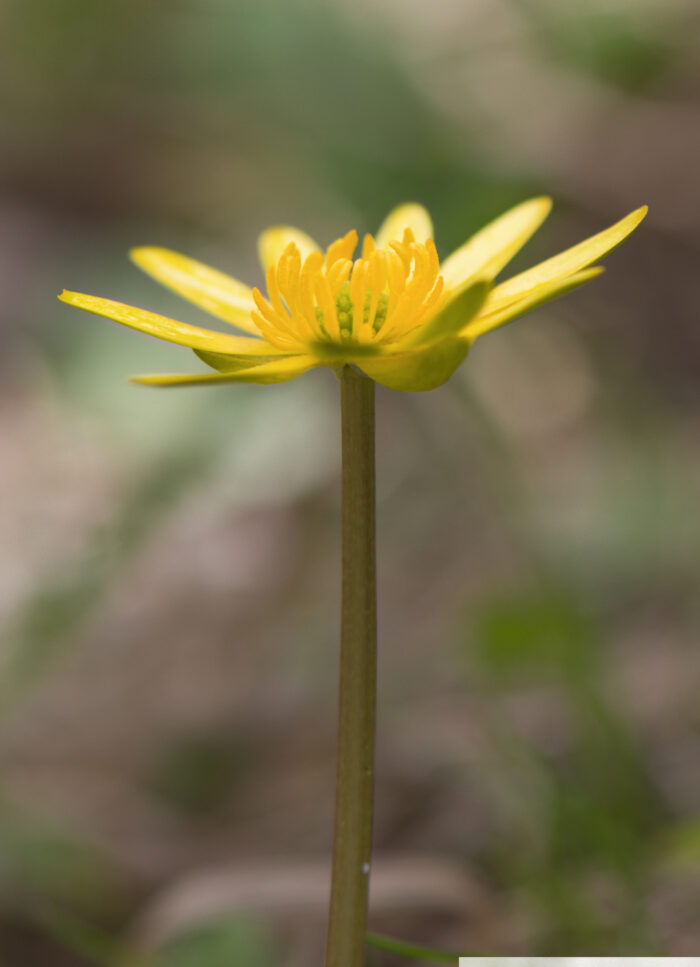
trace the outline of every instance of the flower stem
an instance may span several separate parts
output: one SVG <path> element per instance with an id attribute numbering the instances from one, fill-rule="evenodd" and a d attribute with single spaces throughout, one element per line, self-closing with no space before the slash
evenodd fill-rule
<path id="1" fill-rule="evenodd" d="M 341 373 L 342 451 L 342 601 L 339 706 L 335 818 L 330 907 L 325 967 L 361 967 L 364 963 L 373 813 L 376 675 L 375 471 L 374 442 L 374 382 L 351 367 L 346 365 Z"/>

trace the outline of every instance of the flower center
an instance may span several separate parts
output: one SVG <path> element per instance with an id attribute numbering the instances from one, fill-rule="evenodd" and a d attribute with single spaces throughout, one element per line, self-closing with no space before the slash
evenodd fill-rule
<path id="1" fill-rule="evenodd" d="M 352 259 L 357 243 L 357 233 L 352 231 L 332 244 L 324 255 L 316 250 L 303 260 L 294 242 L 285 249 L 277 264 L 269 267 L 266 275 L 268 299 L 256 288 L 253 293 L 257 308 L 252 317 L 266 340 L 280 350 L 295 351 L 316 348 L 351 347 L 357 351 L 367 351 L 394 343 L 429 319 L 441 306 L 444 296 L 443 278 L 439 274 L 439 261 L 432 238 L 418 244 L 410 229 L 405 229 L 402 241 L 392 241 L 386 249 L 378 249 L 371 235 L 364 236 L 361 258 Z"/>

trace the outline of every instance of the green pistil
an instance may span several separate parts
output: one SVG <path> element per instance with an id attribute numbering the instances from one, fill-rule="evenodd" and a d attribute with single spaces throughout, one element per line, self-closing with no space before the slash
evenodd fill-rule
<path id="1" fill-rule="evenodd" d="M 342 339 L 346 339 L 351 338 L 352 332 L 354 307 L 349 294 L 350 288 L 349 283 L 344 283 L 340 291 L 336 301 L 336 311 Z"/>
<path id="2" fill-rule="evenodd" d="M 373 324 L 373 328 L 375 332 L 379 331 L 386 319 L 388 304 L 388 296 L 384 293 L 380 293 L 378 301 Z M 364 321 L 367 322 L 369 318 L 370 301 L 371 301 L 370 293 L 366 293 L 364 308 Z"/>
<path id="3" fill-rule="evenodd" d="M 350 341 L 352 337 L 354 310 L 354 306 L 350 296 L 350 283 L 344 283 L 336 300 L 336 309 L 340 332 L 341 341 L 346 342 Z M 381 293 L 378 300 L 373 325 L 374 331 L 378 332 L 386 319 L 388 300 L 387 294 Z M 368 323 L 371 303 L 371 294 L 366 291 L 363 307 L 363 322 Z M 319 307 L 315 307 L 316 321 L 328 336 L 324 321 L 324 311 Z"/>

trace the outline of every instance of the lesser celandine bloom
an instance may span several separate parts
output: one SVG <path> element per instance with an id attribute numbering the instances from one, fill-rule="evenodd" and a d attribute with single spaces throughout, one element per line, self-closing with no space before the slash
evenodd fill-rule
<path id="1" fill-rule="evenodd" d="M 475 339 L 598 275 L 602 270 L 594 264 L 622 242 L 645 216 L 646 208 L 639 208 L 603 232 L 495 286 L 493 280 L 540 225 L 552 207 L 548 198 L 536 198 L 517 206 L 487 226 L 440 263 L 428 213 L 418 204 L 405 204 L 389 214 L 375 237 L 366 235 L 357 255 L 358 236 L 354 230 L 332 243 L 324 253 L 306 233 L 286 226 L 268 229 L 260 238 L 259 251 L 266 279 L 266 295 L 221 272 L 163 248 L 135 248 L 130 255 L 139 266 L 169 288 L 247 335 L 231 334 L 196 327 L 114 301 L 67 291 L 59 297 L 65 302 L 190 349 L 216 372 L 200 374 L 138 376 L 136 382 L 159 386 L 244 382 L 266 384 L 288 381 L 319 365 L 335 369 L 341 379 L 342 449 L 342 584 L 339 723 L 336 801 L 330 909 L 326 954 L 326 967 L 361 967 L 364 959 L 372 822 L 376 673 L 375 502 L 374 493 L 374 381 L 396 390 L 425 391 L 443 384 L 463 360 Z"/>
<path id="2" fill-rule="evenodd" d="M 267 295 L 217 270 L 166 249 L 150 247 L 132 249 L 131 256 L 138 266 L 169 288 L 249 336 L 228 334 L 196 327 L 114 301 L 67 291 L 59 297 L 65 302 L 190 349 L 217 372 L 209 374 L 139 376 L 134 381 L 160 386 L 237 382 L 276 383 L 295 378 L 314 367 L 354 365 L 368 377 L 392 389 L 412 391 L 431 390 L 446 381 L 462 361 L 476 338 L 585 282 L 603 270 L 592 265 L 619 244 L 641 221 L 647 209 L 640 208 L 598 235 L 494 287 L 492 281 L 540 225 L 552 207 L 548 198 L 536 198 L 517 206 L 487 226 L 440 263 L 433 239 L 432 223 L 426 210 L 417 204 L 405 204 L 389 214 L 375 237 L 366 235 L 357 258 L 358 235 L 354 230 L 332 243 L 324 253 L 310 237 L 296 228 L 276 227 L 263 232 L 258 245 L 266 280 Z"/>

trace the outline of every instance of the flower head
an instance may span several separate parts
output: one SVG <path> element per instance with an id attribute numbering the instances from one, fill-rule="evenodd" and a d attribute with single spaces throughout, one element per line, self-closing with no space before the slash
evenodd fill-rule
<path id="1" fill-rule="evenodd" d="M 130 254 L 136 264 L 169 288 L 247 335 L 236 335 L 196 327 L 114 301 L 64 290 L 60 300 L 192 350 L 216 372 L 207 374 L 139 376 L 134 382 L 163 386 L 232 382 L 275 383 L 292 379 L 314 367 L 355 364 L 369 377 L 390 388 L 412 391 L 429 390 L 445 382 L 462 361 L 476 338 L 600 274 L 602 268 L 593 265 L 625 239 L 647 214 L 643 206 L 611 227 L 497 286 L 492 281 L 541 224 L 552 206 L 548 198 L 537 198 L 518 205 L 474 235 L 441 264 L 434 244 L 431 218 L 419 204 L 403 204 L 387 217 L 376 236 L 366 235 L 361 245 L 354 229 L 331 244 L 325 252 L 305 233 L 289 227 L 268 228 L 259 239 L 259 254 L 265 272 L 266 294 L 221 272 L 164 248 L 135 248 Z"/>

